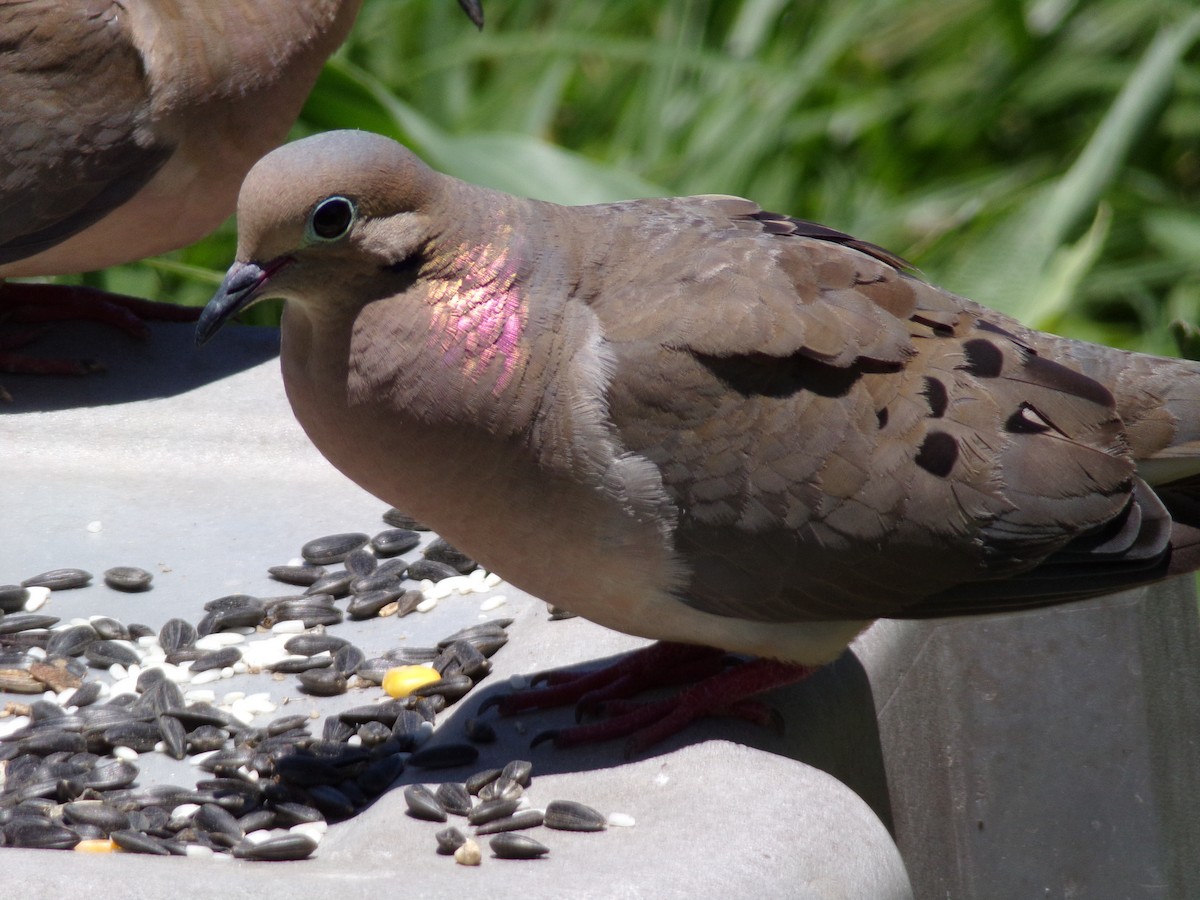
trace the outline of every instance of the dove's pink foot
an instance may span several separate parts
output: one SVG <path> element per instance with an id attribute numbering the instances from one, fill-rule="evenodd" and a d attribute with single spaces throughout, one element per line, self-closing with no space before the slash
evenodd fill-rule
<path id="1" fill-rule="evenodd" d="M 683 729 L 694 719 L 715 715 L 734 716 L 764 725 L 781 726 L 777 713 L 765 704 L 750 698 L 768 690 L 797 682 L 809 676 L 814 668 L 764 659 L 741 662 L 716 649 L 661 642 L 635 652 L 606 667 L 585 673 L 553 671 L 539 677 L 549 685 L 508 695 L 496 701 L 502 715 L 575 703 L 578 717 L 593 710 L 608 717 L 600 721 L 542 734 L 533 743 L 552 739 L 557 747 L 565 747 L 626 737 L 626 756 L 633 756 Z M 628 699 L 642 690 L 691 682 L 691 686 L 667 699 L 643 702 Z"/>
<path id="2" fill-rule="evenodd" d="M 67 320 L 92 321 L 113 326 L 140 340 L 149 336 L 146 320 L 193 322 L 199 317 L 200 309 L 113 294 L 83 286 L 7 282 L 0 285 L 0 322 L 42 326 L 47 323 Z M 44 327 L 8 329 L 0 342 L 0 371 L 23 374 L 81 375 L 103 370 L 103 366 L 92 360 L 58 359 L 43 358 L 10 352 L 29 343 L 46 333 Z"/>

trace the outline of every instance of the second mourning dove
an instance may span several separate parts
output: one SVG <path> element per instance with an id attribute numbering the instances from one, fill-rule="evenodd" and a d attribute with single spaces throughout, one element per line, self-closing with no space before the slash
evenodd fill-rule
<path id="1" fill-rule="evenodd" d="M 91 271 L 175 250 L 204 237 L 233 212 L 240 183 L 252 164 L 286 137 L 328 56 L 346 39 L 362 0 L 145 0 L 130 4 L 115 0 L 23 0 L 0 4 L 0 204 L 0 279 Z M 89 315 L 137 330 L 139 323 L 96 291 L 11 284 L 0 292 L 10 310 L 47 294 L 49 307 L 21 314 L 37 320 L 66 314 Z M 482 22 L 478 2 L 461 3 L 476 22 Z"/>
<path id="2" fill-rule="evenodd" d="M 834 659 L 872 619 L 924 618 L 1021 609 L 1089 597 L 1197 568 L 1200 364 L 1131 353 L 1048 335 L 912 276 L 893 254 L 835 230 L 762 210 L 750 200 L 718 195 L 566 207 L 509 196 L 437 174 L 397 142 L 364 132 L 334 132 L 283 146 L 254 166 L 240 193 L 238 258 L 197 325 L 204 343 L 233 315 L 264 297 L 284 298 L 281 369 L 295 415 L 319 450 L 358 485 L 411 513 L 512 584 L 612 629 L 659 640 L 616 680 L 722 669 L 710 646 L 762 658 L 719 673 L 664 706 L 635 707 L 614 724 L 624 731 L 651 723 L 640 742 L 657 739 L 706 709 L 751 714 L 744 698 Z M 589 677 L 528 693 L 533 697 L 575 696 L 605 680 Z M 559 741 L 593 736 L 584 725 Z"/>

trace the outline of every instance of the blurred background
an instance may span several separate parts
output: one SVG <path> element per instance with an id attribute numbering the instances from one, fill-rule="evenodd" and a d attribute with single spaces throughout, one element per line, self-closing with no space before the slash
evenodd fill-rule
<path id="1" fill-rule="evenodd" d="M 453 0 L 366 0 L 350 40 L 326 67 L 293 136 L 356 126 L 402 139 L 435 168 L 467 180 L 565 204 L 655 195 L 725 192 L 750 197 L 766 208 L 834 226 L 896 251 L 911 261 L 923 277 L 1051 331 L 1141 350 L 1200 356 L 1200 165 L 1200 17 L 1193 0 L 601 0 L 485 0 L 486 30 L 478 34 Z M 191 304 L 205 303 L 235 253 L 233 222 L 203 243 L 163 258 L 69 279 L 120 292 Z M 269 305 L 249 313 L 268 323 L 279 313 Z"/>

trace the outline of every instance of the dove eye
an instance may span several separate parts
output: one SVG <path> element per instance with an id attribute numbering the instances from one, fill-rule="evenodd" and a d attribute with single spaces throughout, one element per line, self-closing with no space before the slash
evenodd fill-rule
<path id="1" fill-rule="evenodd" d="M 350 229 L 356 218 L 356 207 L 352 201 L 343 196 L 331 196 L 320 202 L 310 215 L 307 230 L 311 239 L 318 241 L 334 241 L 344 236 Z"/>

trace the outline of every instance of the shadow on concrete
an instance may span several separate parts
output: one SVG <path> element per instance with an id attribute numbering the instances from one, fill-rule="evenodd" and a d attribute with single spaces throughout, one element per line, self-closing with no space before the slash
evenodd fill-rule
<path id="1" fill-rule="evenodd" d="M 178 395 L 263 363 L 279 354 L 279 332 L 278 328 L 240 326 L 228 328 L 204 349 L 195 347 L 193 323 L 150 323 L 151 337 L 144 342 L 109 327 L 88 323 L 68 323 L 55 326 L 45 337 L 19 352 L 39 357 L 93 359 L 104 364 L 106 371 L 80 377 L 0 374 L 0 383 L 13 397 L 12 403 L 0 404 L 0 415 L 114 405 Z"/>
<path id="2" fill-rule="evenodd" d="M 861 797 L 890 831 L 892 818 L 881 742 L 870 683 L 866 671 L 852 652 L 847 651 L 835 662 L 817 671 L 805 681 L 763 695 L 764 701 L 781 713 L 786 725 L 783 733 L 732 718 L 708 718 L 694 723 L 636 758 L 642 760 L 671 755 L 682 748 L 711 740 L 725 740 L 807 764 L 831 774 Z M 569 727 L 575 723 L 573 707 L 542 710 L 501 718 L 493 707 L 479 717 L 496 726 L 500 739 L 494 744 L 479 744 L 480 757 L 473 763 L 449 769 L 407 768 L 397 785 L 459 781 L 485 768 L 501 768 L 514 758 L 533 761 L 535 775 L 574 773 L 621 767 L 632 761 L 624 755 L 624 739 L 558 750 L 549 741 L 530 748 L 533 737 L 546 730 Z M 465 723 L 490 699 L 511 692 L 503 682 L 475 691 L 439 716 L 438 729 L 428 746 L 461 742 Z M 619 658 L 613 655 L 572 669 L 596 669 Z M 646 699 L 668 696 L 670 691 L 640 695 Z M 730 772 L 730 784 L 736 789 L 738 773 Z"/>

